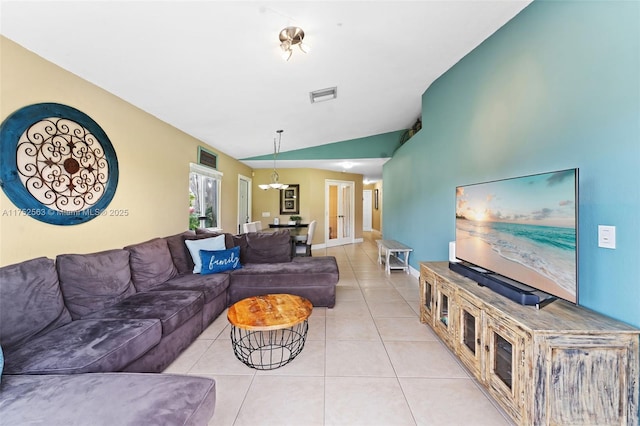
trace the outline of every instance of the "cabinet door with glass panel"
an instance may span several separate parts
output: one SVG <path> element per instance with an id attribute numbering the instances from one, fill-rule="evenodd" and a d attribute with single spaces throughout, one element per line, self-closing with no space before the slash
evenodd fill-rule
<path id="1" fill-rule="evenodd" d="M 458 334 L 456 349 L 459 357 L 466 366 L 475 376 L 479 381 L 484 381 L 484 370 L 483 365 L 484 357 L 482 329 L 482 318 L 483 314 L 481 308 L 473 302 L 473 299 L 467 298 L 464 293 L 460 292 L 458 296 L 457 322 Z"/>
<path id="2" fill-rule="evenodd" d="M 522 400 L 521 389 L 524 370 L 524 349 L 526 338 L 524 334 L 517 332 L 505 322 L 494 315 L 484 315 L 484 336 L 485 366 L 484 371 L 486 383 L 489 391 L 510 415 L 514 418 L 520 420 L 522 416 L 521 410 Z"/>
<path id="3" fill-rule="evenodd" d="M 434 288 L 435 284 L 435 275 L 432 271 L 421 265 L 420 286 L 420 321 L 431 326 L 433 325 Z"/>
<path id="4" fill-rule="evenodd" d="M 434 330 L 450 347 L 454 347 L 456 339 L 456 324 L 455 288 L 448 282 L 443 280 L 439 277 L 436 277 L 435 294 L 434 292 L 435 302 Z"/>

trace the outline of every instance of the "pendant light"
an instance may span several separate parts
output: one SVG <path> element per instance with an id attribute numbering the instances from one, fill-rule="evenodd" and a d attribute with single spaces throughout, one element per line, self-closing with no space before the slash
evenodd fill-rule
<path id="1" fill-rule="evenodd" d="M 266 190 L 271 189 L 286 189 L 290 185 L 279 183 L 279 175 L 276 168 L 276 164 L 277 156 L 280 151 L 281 141 L 283 130 L 277 130 L 278 138 L 276 145 L 276 139 L 274 136 L 274 144 L 273 167 L 273 171 L 271 175 L 271 182 L 268 184 L 262 184 L 258 185 L 260 189 Z"/>

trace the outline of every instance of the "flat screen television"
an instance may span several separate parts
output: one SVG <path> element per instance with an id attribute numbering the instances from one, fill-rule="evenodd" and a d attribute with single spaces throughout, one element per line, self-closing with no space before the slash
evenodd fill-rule
<path id="1" fill-rule="evenodd" d="M 578 255 L 577 246 L 578 200 L 578 169 L 564 170 L 456 187 L 456 198 L 455 257 L 468 267 L 484 276 L 495 275 L 505 277 L 504 282 L 514 284 L 525 291 L 534 290 L 575 303 L 578 303 Z"/>

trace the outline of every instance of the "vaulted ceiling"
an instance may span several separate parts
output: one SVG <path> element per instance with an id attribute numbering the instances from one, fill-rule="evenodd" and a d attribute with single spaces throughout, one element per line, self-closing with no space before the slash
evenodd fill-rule
<path id="1" fill-rule="evenodd" d="M 505 0 L 378 1 L 4 1 L 0 2 L 0 32 L 5 36 L 50 61 L 99 86 L 234 158 L 243 159 L 272 153 L 275 131 L 283 128 L 282 151 L 290 151 L 396 131 L 411 127 L 421 113 L 421 95 L 437 78 L 530 3 L 530 1 Z M 281 29 L 293 25 L 303 28 L 310 52 L 305 54 L 295 48 L 290 61 L 282 60 L 278 37 Z M 384 159 L 368 159 L 349 171 L 378 179 Z M 338 99 L 312 104 L 308 92 L 334 86 L 338 86 Z M 301 158 L 279 162 L 279 167 L 318 166 L 335 170 L 341 167 L 339 161 L 309 163 Z M 253 167 L 270 167 L 270 161 L 244 161 Z"/>

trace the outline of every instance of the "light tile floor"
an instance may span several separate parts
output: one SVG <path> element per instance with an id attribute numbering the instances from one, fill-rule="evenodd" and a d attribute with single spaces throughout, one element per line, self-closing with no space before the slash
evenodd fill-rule
<path id="1" fill-rule="evenodd" d="M 232 352 L 226 313 L 222 314 L 165 372 L 214 377 L 217 384 L 217 400 L 215 413 L 210 426 L 312 425 L 509 425 L 509 421 L 427 326 L 419 322 L 419 295 L 417 278 L 397 270 L 387 276 L 377 261 L 376 233 L 365 233 L 364 243 L 313 251 L 316 256 L 331 255 L 336 257 L 340 272 L 335 309 L 315 308 L 309 320 L 309 333 L 303 352 L 288 365 L 272 371 L 257 371 L 246 366 L 236 359 Z"/>

